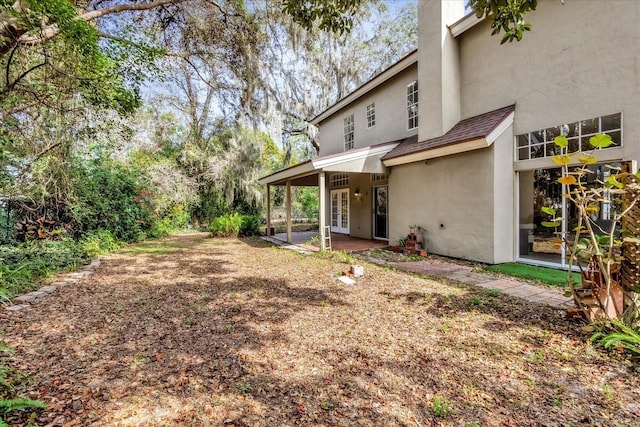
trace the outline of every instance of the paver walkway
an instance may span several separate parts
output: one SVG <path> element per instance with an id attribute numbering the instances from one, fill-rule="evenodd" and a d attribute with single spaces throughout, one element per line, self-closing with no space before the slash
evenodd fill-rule
<path id="1" fill-rule="evenodd" d="M 400 270 L 450 279 L 484 288 L 500 290 L 502 293 L 536 303 L 543 304 L 562 309 L 573 307 L 572 299 L 563 295 L 563 290 L 528 283 L 514 278 L 497 277 L 489 273 L 476 272 L 472 267 L 448 261 L 434 260 L 429 259 L 421 261 L 399 262 L 392 262 L 370 259 L 371 262 L 384 264 Z"/>
<path id="2" fill-rule="evenodd" d="M 573 303 L 571 298 L 564 296 L 563 290 L 532 284 L 513 278 L 505 278 L 486 273 L 476 272 L 472 267 L 448 261 L 429 259 L 419 261 L 393 262 L 367 256 L 366 260 L 375 264 L 389 266 L 399 270 L 441 278 L 451 279 L 479 287 L 498 290 L 505 294 L 523 299 L 530 302 L 542 304 L 561 309 L 572 307 Z M 298 246 L 268 237 L 262 238 L 287 249 L 289 249 L 308 254 L 312 252 Z"/>

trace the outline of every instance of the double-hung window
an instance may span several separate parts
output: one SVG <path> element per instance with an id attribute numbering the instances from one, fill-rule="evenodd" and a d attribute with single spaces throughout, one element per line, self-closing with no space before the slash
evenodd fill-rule
<path id="1" fill-rule="evenodd" d="M 344 119 L 344 146 L 345 152 L 354 148 L 354 115 L 352 114 Z"/>
<path id="2" fill-rule="evenodd" d="M 407 86 L 407 129 L 410 130 L 414 129 L 418 127 L 418 81 L 415 81 Z"/>
<path id="3" fill-rule="evenodd" d="M 376 122 L 375 113 L 375 103 L 370 103 L 372 104 L 367 105 L 366 110 L 367 128 L 371 128 L 375 126 Z"/>

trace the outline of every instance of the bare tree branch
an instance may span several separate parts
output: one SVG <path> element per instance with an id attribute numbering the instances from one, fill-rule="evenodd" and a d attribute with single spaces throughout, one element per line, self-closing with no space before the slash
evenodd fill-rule
<path id="1" fill-rule="evenodd" d="M 39 36 L 31 36 L 27 34 L 27 29 L 20 26 L 18 21 L 10 13 L 4 12 L 0 14 L 0 40 L 4 40 L 0 47 L 0 59 L 16 45 L 26 45 L 30 46 L 40 44 L 57 36 L 60 31 L 59 27 L 54 23 L 43 28 Z M 78 15 L 77 19 L 88 22 L 107 15 L 128 11 L 142 11 L 152 9 L 166 5 L 182 3 L 189 0 L 157 0 L 149 3 L 127 4 L 122 4 L 91 11 Z M 20 11 L 20 2 L 16 2 L 13 6 L 13 10 Z"/>

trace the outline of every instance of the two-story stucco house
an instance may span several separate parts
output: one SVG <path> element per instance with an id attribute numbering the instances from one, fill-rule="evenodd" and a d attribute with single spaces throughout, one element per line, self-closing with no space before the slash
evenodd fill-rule
<path id="1" fill-rule="evenodd" d="M 268 185 L 317 185 L 320 189 L 320 225 L 330 225 L 332 231 L 362 238 L 397 240 L 414 224 L 425 227 L 426 248 L 433 253 L 491 263 L 517 261 L 560 266 L 564 265 L 564 249 L 540 223 L 544 219 L 540 207 L 551 204 L 563 212 L 563 230 L 570 234 L 576 213 L 562 196 L 558 167 L 552 161 L 554 136 L 566 135 L 573 151 L 588 150 L 588 138 L 599 131 L 609 133 L 617 145 L 598 152 L 591 186 L 610 172 L 605 164 L 621 164 L 634 171 L 640 150 L 640 2 L 618 1 L 544 1 L 527 18 L 534 28 L 519 42 L 500 45 L 500 37 L 491 36 L 490 22 L 465 14 L 464 1 L 419 1 L 419 48 L 311 120 L 320 130 L 320 157 L 263 178 L 261 182 Z M 595 220 L 605 222 L 611 219 L 610 204 L 604 201 Z"/>

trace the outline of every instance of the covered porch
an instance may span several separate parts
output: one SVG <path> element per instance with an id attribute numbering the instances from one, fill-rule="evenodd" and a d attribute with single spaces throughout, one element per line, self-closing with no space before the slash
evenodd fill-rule
<path id="1" fill-rule="evenodd" d="M 374 224 L 376 219 L 374 198 L 378 192 L 376 188 L 387 183 L 373 183 L 372 175 L 380 175 L 386 177 L 387 170 L 380 159 L 398 145 L 402 141 L 395 141 L 351 150 L 345 152 L 316 158 L 274 173 L 260 179 L 260 183 L 267 186 L 267 202 L 266 229 L 271 231 L 271 186 L 284 186 L 284 199 L 286 215 L 286 233 L 282 233 L 279 240 L 297 245 L 294 239 L 303 239 L 302 244 L 311 238 L 300 234 L 296 235 L 292 232 L 292 188 L 299 186 L 318 186 L 318 215 L 319 229 L 318 250 L 325 250 L 327 229 L 331 231 L 332 249 L 357 250 L 388 245 L 388 235 L 381 237 L 377 230 L 384 228 L 385 234 L 388 228 L 386 213 L 386 189 L 379 192 L 385 196 L 384 227 L 378 228 Z M 344 181 L 333 180 L 338 176 L 343 177 Z"/>

